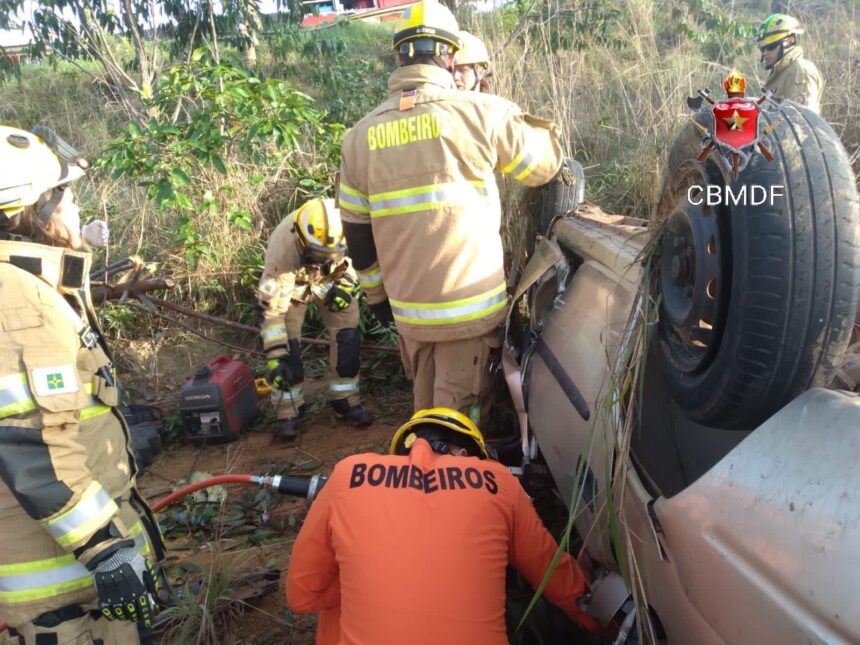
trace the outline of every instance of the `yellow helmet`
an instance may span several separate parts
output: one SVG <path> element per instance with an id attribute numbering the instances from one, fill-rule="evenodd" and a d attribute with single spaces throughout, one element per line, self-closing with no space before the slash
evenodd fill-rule
<path id="1" fill-rule="evenodd" d="M 333 199 L 322 199 L 316 198 L 308 201 L 295 212 L 295 230 L 299 243 L 303 250 L 320 259 L 336 255 L 343 255 L 346 251 L 346 247 L 340 215 Z"/>
<path id="2" fill-rule="evenodd" d="M 746 85 L 745 77 L 739 71 L 732 69 L 724 80 L 723 84 L 724 90 L 728 93 L 737 93 L 744 94 Z"/>
<path id="3" fill-rule="evenodd" d="M 26 206 L 34 205 L 44 193 L 81 177 L 88 165 L 74 148 L 45 126 L 38 126 L 31 132 L 8 126 L 0 126 L 0 212 L 8 218 L 20 213 Z"/>
<path id="4" fill-rule="evenodd" d="M 399 428 L 393 436 L 390 446 L 390 455 L 404 454 L 411 448 L 418 436 L 415 432 L 408 432 L 423 426 L 436 426 L 465 436 L 471 439 L 478 448 L 483 458 L 488 458 L 490 454 L 482 434 L 475 424 L 466 416 L 452 409 L 439 407 L 417 411 L 413 414 L 409 421 Z"/>
<path id="5" fill-rule="evenodd" d="M 410 56 L 418 54 L 445 55 L 460 49 L 459 28 L 456 19 L 450 10 L 435 0 L 421 0 L 403 11 L 396 25 L 392 48 Z"/>
<path id="6" fill-rule="evenodd" d="M 455 53 L 454 65 L 481 65 L 488 69 L 490 65 L 489 54 L 487 48 L 483 41 L 471 33 L 464 31 L 460 31 L 459 35 L 460 41 L 460 49 Z"/>
<path id="7" fill-rule="evenodd" d="M 801 26 L 799 20 L 791 16 L 784 14 L 773 14 L 764 21 L 755 37 L 759 47 L 770 45 L 781 41 L 789 36 L 803 34 L 804 30 Z"/>

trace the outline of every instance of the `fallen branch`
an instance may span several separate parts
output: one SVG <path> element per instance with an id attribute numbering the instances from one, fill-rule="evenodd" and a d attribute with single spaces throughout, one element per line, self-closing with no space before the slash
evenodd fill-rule
<path id="1" fill-rule="evenodd" d="M 264 352 L 232 344 L 222 340 L 215 339 L 207 335 L 184 322 L 166 314 L 158 310 L 155 305 L 154 300 L 144 294 L 139 294 L 138 299 L 142 304 L 139 306 L 146 311 L 155 315 L 163 318 L 206 340 L 229 348 L 239 352 L 260 356 L 264 356 Z"/>
<path id="2" fill-rule="evenodd" d="M 122 283 L 114 285 L 96 285 L 90 288 L 93 302 L 103 302 L 107 300 L 118 300 L 126 293 L 131 296 L 136 298 L 140 295 L 151 291 L 158 290 L 169 289 L 174 286 L 174 281 L 169 278 L 155 277 L 157 278 L 145 279 L 136 281 L 130 284 L 126 283 Z"/>
<path id="3" fill-rule="evenodd" d="M 178 313 L 203 320 L 210 323 L 223 325 L 240 331 L 253 334 L 259 336 L 259 328 L 246 325 L 222 318 L 203 313 L 153 296 L 149 296 L 148 300 L 155 304 Z M 387 347 L 376 344 L 364 344 L 361 348 L 371 351 L 376 351 L 386 353 L 399 354 L 399 349 L 392 347 Z M 323 346 L 330 346 L 332 341 L 324 339 L 319 339 L 302 337 L 298 340 L 301 344 Z"/>

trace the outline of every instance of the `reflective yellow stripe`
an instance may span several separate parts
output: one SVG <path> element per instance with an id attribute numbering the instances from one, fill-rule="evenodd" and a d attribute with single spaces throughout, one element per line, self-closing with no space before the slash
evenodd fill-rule
<path id="1" fill-rule="evenodd" d="M 349 210 L 361 213 L 368 213 L 370 209 L 367 195 L 340 182 L 338 199 L 340 203 Z"/>
<path id="2" fill-rule="evenodd" d="M 26 372 L 7 375 L 0 378 L 0 419 L 21 414 L 35 410 L 36 406 L 29 388 Z"/>
<path id="3" fill-rule="evenodd" d="M 93 383 L 89 383 L 84 386 L 85 391 L 88 395 L 87 405 L 80 411 L 80 420 L 85 421 L 102 415 L 111 412 L 111 407 L 103 404 L 95 397 L 92 395 L 93 387 Z"/>
<path id="4" fill-rule="evenodd" d="M 383 284 L 383 277 L 381 269 L 378 267 L 365 273 L 360 271 L 356 270 L 360 285 L 365 289 L 378 287 Z"/>
<path id="5" fill-rule="evenodd" d="M 139 552 L 143 555 L 148 555 L 151 551 L 151 547 L 147 536 L 144 531 L 142 521 L 138 520 L 129 530 L 130 537 L 134 538 L 135 544 Z"/>
<path id="6" fill-rule="evenodd" d="M 28 386 L 27 374 L 22 373 L 0 377 L 0 419 L 26 413 L 38 409 Z M 93 384 L 88 382 L 85 386 L 85 391 L 89 394 L 88 403 L 81 412 L 80 419 L 85 420 L 110 412 L 111 408 L 100 403 L 96 398 L 92 396 Z"/>
<path id="7" fill-rule="evenodd" d="M 260 333 L 264 343 L 272 343 L 280 341 L 284 342 L 288 340 L 288 332 L 285 324 L 281 323 L 276 323 L 264 327 Z"/>
<path id="8" fill-rule="evenodd" d="M 334 282 L 330 282 L 323 284 L 310 284 L 309 287 L 314 296 L 320 299 L 320 300 L 324 300 L 328 294 L 334 286 Z"/>
<path id="9" fill-rule="evenodd" d="M 8 576 L 36 573 L 55 569 L 77 561 L 73 554 L 66 554 L 61 556 L 52 558 L 28 562 L 0 565 L 0 578 Z"/>
<path id="10" fill-rule="evenodd" d="M 108 413 L 111 411 L 111 407 L 100 403 L 93 397 L 90 397 L 91 404 L 81 410 L 80 417 L 80 421 L 86 421 Z"/>
<path id="11" fill-rule="evenodd" d="M 296 386 L 287 391 L 278 390 L 273 388 L 270 397 L 272 404 L 277 406 L 283 403 L 281 402 L 291 403 L 297 406 L 304 403 L 302 386 Z"/>
<path id="12" fill-rule="evenodd" d="M 58 557 L 29 562 L 0 565 L 0 603 L 17 604 L 48 598 L 93 585 L 92 575 L 71 553 Z M 152 551 L 141 521 L 137 521 L 130 529 L 130 537 L 134 538 L 135 546 L 142 555 L 146 555 Z"/>
<path id="13" fill-rule="evenodd" d="M 73 507 L 56 518 L 40 522 L 52 535 L 62 547 L 68 547 L 84 539 L 106 523 L 118 510 L 116 503 L 97 481 L 92 481 L 80 499 Z"/>
<path id="14" fill-rule="evenodd" d="M 506 285 L 502 283 L 497 288 L 479 295 L 460 300 L 440 303 L 421 303 L 390 300 L 395 320 L 412 324 L 429 325 L 440 325 L 451 324 L 479 318 L 489 315 L 505 307 L 507 303 Z"/>
<path id="15" fill-rule="evenodd" d="M 448 207 L 480 208 L 486 205 L 487 188 L 484 181 L 454 182 L 428 185 L 384 193 L 369 195 L 371 218 L 405 214 Z"/>
<path id="16" fill-rule="evenodd" d="M 530 152 L 525 148 L 514 160 L 502 169 L 502 173 L 513 175 L 516 180 L 520 181 L 533 172 L 538 162 L 538 157 Z"/>
<path id="17" fill-rule="evenodd" d="M 69 579 L 62 582 L 55 582 L 24 589 L 5 590 L 3 586 L 4 581 L 0 578 L 0 603 L 11 605 L 25 603 L 57 596 L 93 586 L 92 574 L 88 572 L 84 566 L 75 560 L 73 563 L 62 569 L 58 569 L 50 574 L 38 575 L 28 574 L 25 578 L 32 584 L 42 580 L 59 580 L 65 578 Z M 10 578 L 5 580 L 6 584 L 10 586 L 17 586 L 14 579 Z M 79 570 L 83 569 L 84 574 Z"/>

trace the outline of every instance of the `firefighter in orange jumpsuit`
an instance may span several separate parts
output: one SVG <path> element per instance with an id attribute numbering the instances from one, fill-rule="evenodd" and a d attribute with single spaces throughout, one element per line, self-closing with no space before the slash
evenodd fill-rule
<path id="1" fill-rule="evenodd" d="M 514 566 L 535 589 L 541 583 L 558 548 L 519 483 L 502 464 L 488 458 L 488 450 L 480 431 L 468 418 L 454 410 L 441 408 L 419 411 L 394 434 L 389 455 L 359 454 L 342 460 L 311 507 L 293 549 L 286 580 L 287 603 L 295 612 L 322 612 L 317 642 L 429 645 L 467 643 L 486 645 L 508 643 L 505 622 L 505 567 Z M 599 626 L 578 607 L 577 600 L 586 592 L 588 580 L 574 559 L 564 552 L 542 593 L 584 628 L 598 632 Z"/>
<path id="2" fill-rule="evenodd" d="M 374 315 L 384 324 L 396 322 L 405 372 L 413 381 L 414 409 L 442 406 L 465 412 L 478 422 L 481 395 L 486 383 L 491 349 L 501 346 L 499 328 L 505 317 L 507 298 L 501 235 L 501 209 L 494 171 L 499 171 L 529 186 L 540 186 L 560 177 L 563 158 L 555 124 L 526 114 L 512 102 L 490 94 L 457 90 L 450 72 L 459 43 L 459 28 L 452 12 L 433 0 L 424 0 L 404 10 L 393 40 L 402 65 L 389 78 L 390 97 L 355 125 L 344 140 L 338 199 L 351 258 Z"/>

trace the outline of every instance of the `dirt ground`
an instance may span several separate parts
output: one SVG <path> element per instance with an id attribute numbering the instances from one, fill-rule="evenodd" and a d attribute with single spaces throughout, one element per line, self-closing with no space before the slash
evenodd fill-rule
<path id="1" fill-rule="evenodd" d="M 364 406 L 377 418 L 370 428 L 357 429 L 337 419 L 325 401 L 325 379 L 305 380 L 305 398 L 309 409 L 300 438 L 292 442 L 274 442 L 268 426 L 273 422 L 266 400 L 260 401 L 260 411 L 252 428 L 233 443 L 197 447 L 181 439 L 168 445 L 139 478 L 139 489 L 152 504 L 173 490 L 177 481 L 187 479 L 195 470 L 217 475 L 230 473 L 311 475 L 319 473 L 328 474 L 336 462 L 353 452 L 384 452 L 393 433 L 411 412 L 411 393 L 401 390 L 392 395 L 363 397 Z M 212 593 L 221 593 L 225 587 L 241 586 L 243 572 L 266 568 L 283 573 L 288 568 L 291 548 L 307 509 L 305 501 L 273 494 L 270 506 L 263 515 L 250 508 L 247 521 L 255 527 L 254 532 L 238 534 L 214 525 L 194 526 L 192 530 L 168 531 L 167 569 L 174 584 L 203 577 Z M 259 585 L 270 592 L 257 599 L 232 603 L 192 636 L 179 639 L 175 632 L 160 635 L 161 643 L 189 642 L 218 643 L 314 643 L 315 617 L 291 615 L 286 606 L 282 575 L 277 575 L 277 583 Z M 117 351 L 134 401 L 162 405 L 166 415 L 175 414 L 176 397 L 183 382 L 205 361 L 226 350 L 206 341 L 189 340 L 180 342 L 138 341 L 127 343 Z M 241 486 L 228 486 L 227 499 L 219 505 L 215 516 L 227 515 L 258 489 Z M 195 513 L 200 505 L 178 503 L 158 517 L 162 528 Z M 211 571 L 229 571 L 228 580 L 211 578 Z M 200 602 L 212 611 L 213 599 L 201 596 Z M 255 541 L 254 536 L 262 530 L 266 537 Z"/>

